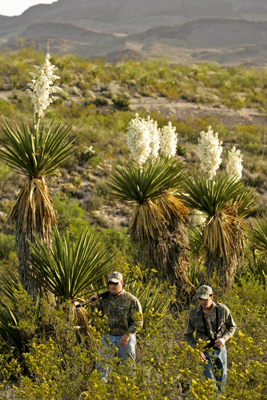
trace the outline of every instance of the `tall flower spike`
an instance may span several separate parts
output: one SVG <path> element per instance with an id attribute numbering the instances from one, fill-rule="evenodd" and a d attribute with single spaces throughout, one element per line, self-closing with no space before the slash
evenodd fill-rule
<path id="1" fill-rule="evenodd" d="M 234 176 L 236 177 L 236 181 L 241 179 L 242 175 L 242 171 L 243 167 L 242 163 L 243 159 L 243 155 L 242 155 L 240 150 L 237 150 L 235 146 L 233 146 L 233 147 L 228 153 L 228 162 L 226 168 L 227 173 L 232 176 Z"/>
<path id="2" fill-rule="evenodd" d="M 211 180 L 216 174 L 216 172 L 220 165 L 222 160 L 220 156 L 222 152 L 223 148 L 218 138 L 218 133 L 214 133 L 210 125 L 207 132 L 203 131 L 200 133 L 200 137 L 198 140 L 198 149 L 199 157 L 201 164 L 200 164 L 203 171 Z"/>
<path id="3" fill-rule="evenodd" d="M 167 126 L 164 126 L 161 130 L 161 139 L 160 141 L 161 153 L 169 158 L 174 157 L 176 153 L 176 149 L 178 140 L 176 132 L 176 127 L 173 127 L 171 122 L 169 122 Z"/>
<path id="4" fill-rule="evenodd" d="M 141 118 L 136 113 L 136 118 L 130 121 L 127 133 L 127 144 L 129 147 L 132 155 L 137 164 L 141 167 L 145 162 L 149 156 L 151 152 L 150 144 L 151 138 L 150 133 L 145 120 Z"/>
<path id="5" fill-rule="evenodd" d="M 34 113 L 38 115 L 37 119 L 38 118 L 42 118 L 46 109 L 46 108 L 58 98 L 53 96 L 49 97 L 49 96 L 59 90 L 62 90 L 56 86 L 52 86 L 55 80 L 60 78 L 53 73 L 58 69 L 48 61 L 50 57 L 47 53 L 43 67 L 35 66 L 38 72 L 34 73 L 32 72 L 29 74 L 33 77 L 32 82 L 27 84 L 31 89 L 27 89 L 27 91 L 30 95 L 32 101 L 34 105 Z"/>
<path id="6" fill-rule="evenodd" d="M 157 125 L 157 121 L 155 121 L 148 116 L 146 121 L 145 119 L 144 121 L 150 133 L 150 146 L 151 150 L 150 157 L 155 159 L 156 158 L 158 157 L 158 154 L 160 146 L 160 138 L 158 129 Z"/>

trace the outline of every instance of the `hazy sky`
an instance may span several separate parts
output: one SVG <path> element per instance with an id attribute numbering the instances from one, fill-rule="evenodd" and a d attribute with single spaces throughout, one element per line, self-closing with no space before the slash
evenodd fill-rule
<path id="1" fill-rule="evenodd" d="M 25 10 L 34 5 L 39 4 L 50 4 L 56 1 L 57 0 L 4 0 L 0 0 L 0 15 L 10 16 L 19 15 L 25 11 Z"/>

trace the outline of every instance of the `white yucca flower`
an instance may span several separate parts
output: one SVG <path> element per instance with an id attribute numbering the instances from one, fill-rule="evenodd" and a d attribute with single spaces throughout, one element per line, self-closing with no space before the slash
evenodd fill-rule
<path id="1" fill-rule="evenodd" d="M 214 133 L 210 125 L 207 132 L 203 131 L 200 133 L 200 137 L 198 140 L 198 149 L 199 157 L 201 164 L 200 164 L 203 171 L 211 180 L 216 174 L 216 172 L 220 165 L 222 160 L 220 156 L 222 152 L 223 148 L 218 138 L 218 133 Z"/>
<path id="2" fill-rule="evenodd" d="M 207 216 L 202 212 L 198 210 L 194 209 L 192 212 L 191 217 L 193 222 L 195 226 L 201 226 L 205 223 Z"/>
<path id="3" fill-rule="evenodd" d="M 231 176 L 235 176 L 236 177 L 236 181 L 242 178 L 242 171 L 243 167 L 242 163 L 243 159 L 243 155 L 242 155 L 240 150 L 237 150 L 235 146 L 233 146 L 233 147 L 228 153 L 228 162 L 226 168 L 227 173 Z"/>
<path id="4" fill-rule="evenodd" d="M 60 78 L 53 73 L 58 69 L 48 61 L 50 57 L 47 53 L 43 67 L 35 66 L 37 73 L 30 72 L 30 74 L 33 78 L 31 82 L 27 84 L 31 89 L 27 89 L 27 91 L 30 95 L 34 106 L 34 113 L 38 115 L 38 118 L 42 118 L 44 111 L 57 97 L 51 96 L 50 98 L 49 96 L 59 90 L 62 90 L 56 86 L 52 86 L 55 79 L 59 79 Z"/>
<path id="5" fill-rule="evenodd" d="M 144 119 L 140 118 L 138 114 L 136 114 L 136 118 L 130 121 L 127 133 L 127 144 L 129 147 L 132 155 L 137 164 L 141 167 L 145 162 L 149 156 L 151 152 L 150 144 L 151 138 L 150 132 L 148 128 L 147 123 Z"/>
<path id="6" fill-rule="evenodd" d="M 173 127 L 171 122 L 169 122 L 167 126 L 164 126 L 161 130 L 160 146 L 162 155 L 164 155 L 170 158 L 170 157 L 174 157 L 176 153 L 177 142 L 178 142 L 176 131 L 176 127 Z"/>
<path id="7" fill-rule="evenodd" d="M 150 133 L 150 146 L 151 150 L 150 157 L 153 158 L 157 158 L 160 146 L 160 138 L 158 129 L 157 125 L 157 121 L 155 121 L 149 117 L 148 115 L 147 120 L 143 120 L 147 127 Z"/>

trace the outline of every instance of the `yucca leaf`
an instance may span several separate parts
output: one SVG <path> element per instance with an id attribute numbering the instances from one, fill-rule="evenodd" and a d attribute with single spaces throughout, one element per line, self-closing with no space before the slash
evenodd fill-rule
<path id="1" fill-rule="evenodd" d="M 32 268 L 27 267 L 27 273 L 30 277 L 52 293 L 58 298 L 66 300 L 74 300 L 80 296 L 89 286 L 96 283 L 99 279 L 110 271 L 116 263 L 112 263 L 112 259 L 114 255 L 110 255 L 110 248 L 105 248 L 99 243 L 98 236 L 94 236 L 89 230 L 82 232 L 76 245 L 72 244 L 68 232 L 65 236 L 61 237 L 56 227 L 54 233 L 54 243 L 51 249 L 47 249 L 35 234 L 36 246 L 29 242 L 31 250 L 31 256 L 28 257 Z"/>
<path id="2" fill-rule="evenodd" d="M 110 187 L 112 196 L 129 202 L 141 204 L 150 200 L 152 200 L 163 195 L 165 190 L 170 190 L 174 191 L 180 189 L 182 183 L 184 178 L 185 171 L 182 163 L 178 163 L 176 160 L 165 158 L 160 158 L 155 161 L 150 160 L 145 163 L 142 168 L 136 166 L 131 163 L 116 167 L 116 168 L 111 177 L 111 182 L 107 185 Z"/>
<path id="3" fill-rule="evenodd" d="M 181 195 L 188 207 L 198 210 L 211 217 L 230 204 L 233 205 L 235 204 L 239 215 L 243 217 L 253 210 L 255 204 L 255 200 L 253 195 L 253 191 L 247 192 L 242 181 L 236 181 L 234 177 L 222 173 L 217 180 L 211 179 L 193 174 L 182 185 L 185 193 Z"/>
<path id="4" fill-rule="evenodd" d="M 29 176 L 37 177 L 54 174 L 60 165 L 65 162 L 68 157 L 75 151 L 73 144 L 75 138 L 70 141 L 66 141 L 66 138 L 72 128 L 72 124 L 66 127 L 59 123 L 54 129 L 54 122 L 53 120 L 46 133 L 43 126 L 39 134 L 37 134 L 33 131 L 30 130 L 29 126 L 22 123 L 22 129 L 21 131 L 17 124 L 13 129 L 6 121 L 3 127 L 3 131 L 8 141 L 2 141 L 1 143 L 4 149 L 0 149 L 0 156 L 13 168 Z"/>
<path id="5" fill-rule="evenodd" d="M 263 219 L 257 219 L 257 224 L 248 231 L 248 236 L 249 240 L 253 247 L 254 247 L 260 251 L 267 252 L 267 221 Z"/>

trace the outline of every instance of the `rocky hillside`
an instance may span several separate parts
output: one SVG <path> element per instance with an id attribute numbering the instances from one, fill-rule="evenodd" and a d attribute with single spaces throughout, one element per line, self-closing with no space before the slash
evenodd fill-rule
<path id="1" fill-rule="evenodd" d="M 107 32 L 118 32 L 131 33 L 144 31 L 148 28 L 156 27 L 162 25 L 173 25 L 195 19 L 206 17 L 239 18 L 245 18 L 257 20 L 267 19 L 267 4 L 265 0 L 223 0 L 166 0 L 163 2 L 160 0 L 137 0 L 134 2 L 130 0 L 76 0 L 75 2 L 71 0 L 60 0 L 48 5 L 41 4 L 31 7 L 18 17 L 8 17 L 0 16 L 0 27 L 1 33 L 6 32 L 12 34 L 21 32 L 24 27 L 36 22 L 68 22 L 73 24 L 91 29 L 96 29 Z"/>
<path id="2" fill-rule="evenodd" d="M 267 74 L 263 69 L 238 66 L 227 69 L 216 64 L 203 64 L 189 66 L 169 64 L 164 60 L 130 61 L 114 65 L 100 60 L 86 60 L 72 55 L 55 56 L 51 60 L 58 68 L 59 84 L 62 90 L 58 94 L 58 99 L 50 106 L 45 119 L 47 124 L 55 117 L 57 121 L 63 120 L 66 124 L 75 123 L 70 136 L 76 138 L 77 151 L 63 166 L 56 177 L 49 178 L 48 186 L 59 214 L 59 224 L 61 229 L 66 229 L 69 225 L 71 230 L 78 233 L 85 224 L 95 225 L 97 229 L 106 228 L 120 230 L 128 227 L 131 208 L 111 198 L 107 184 L 110 180 L 111 173 L 115 166 L 129 160 L 130 154 L 126 141 L 126 133 L 129 122 L 137 112 L 142 116 L 150 115 L 161 128 L 171 122 L 176 128 L 178 135 L 177 157 L 185 163 L 186 168 L 198 171 L 200 167 L 197 146 L 199 133 L 210 125 L 219 135 L 224 147 L 222 168 L 225 168 L 228 150 L 234 146 L 241 150 L 244 157 L 243 181 L 246 186 L 256 189 L 259 207 L 256 213 L 262 216 L 267 212 L 267 163 L 266 159 L 267 145 L 266 115 L 267 103 Z M 33 107 L 25 90 L 30 79 L 29 72 L 34 70 L 34 65 L 42 65 L 44 56 L 29 49 L 18 53 L 15 57 L 10 53 L 0 59 L 0 114 L 12 123 L 21 124 L 21 119 L 31 123 Z M 23 183 L 23 177 L 13 172 L 0 159 L 0 225 L 10 234 L 13 230 L 6 224 L 8 215 L 14 204 L 15 199 Z M 5 138 L 0 130 L 0 141 Z"/>
<path id="3" fill-rule="evenodd" d="M 183 62 L 190 63 L 204 60 L 215 61 L 223 64 L 240 63 L 257 63 L 263 64 L 267 63 L 267 47 L 266 43 L 267 33 L 267 22 L 261 21 L 250 21 L 243 19 L 206 18 L 173 26 L 161 26 L 147 30 L 143 33 L 127 35 L 101 32 L 75 25 L 70 23 L 40 22 L 27 26 L 20 34 L 24 41 L 12 36 L 8 41 L 2 37 L 2 49 L 8 47 L 14 50 L 22 46 L 29 47 L 42 48 L 46 52 L 47 42 L 49 42 L 50 53 L 74 53 L 84 57 L 105 57 L 110 61 L 114 61 L 114 53 L 117 53 L 117 59 L 132 51 L 136 53 L 136 58 L 141 58 L 160 56 L 167 56 L 171 62 L 179 63 Z"/>
<path id="4" fill-rule="evenodd" d="M 18 37 L 25 39 L 23 46 L 30 46 L 45 51 L 48 40 L 50 45 L 50 53 L 74 53 L 84 57 L 104 56 L 111 61 L 116 60 L 126 52 L 133 51 L 137 53 L 135 58 L 166 56 L 173 62 L 177 63 L 184 62 L 189 63 L 205 60 L 212 60 L 223 64 L 244 63 L 252 63 L 265 64 L 267 60 L 266 38 L 267 34 L 267 3 L 262 0 L 249 1 L 225 0 L 167 0 L 163 3 L 159 0 L 137 0 L 133 2 L 129 0 L 101 0 L 97 1 L 89 0 L 60 0 L 48 5 L 41 4 L 31 7 L 20 16 L 12 17 L 0 16 L 0 49 L 9 48 L 15 50 L 22 47 L 22 41 L 18 41 Z"/>

